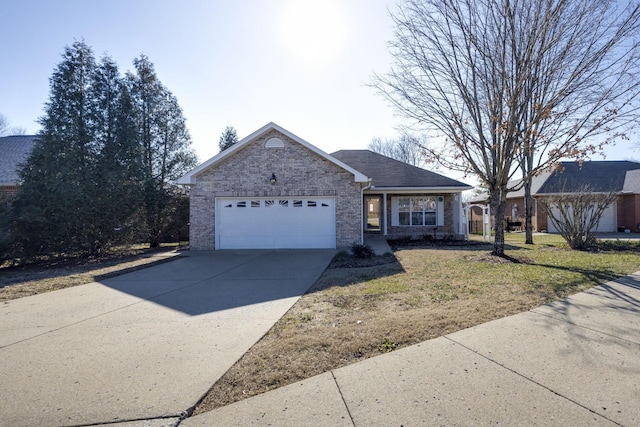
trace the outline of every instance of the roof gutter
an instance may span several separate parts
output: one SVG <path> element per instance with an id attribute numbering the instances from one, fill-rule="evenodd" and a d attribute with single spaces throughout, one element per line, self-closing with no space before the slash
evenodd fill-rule
<path id="1" fill-rule="evenodd" d="M 460 186 L 438 187 L 377 187 L 369 185 L 366 189 L 370 193 L 397 193 L 401 194 L 403 193 L 407 194 L 412 193 L 432 193 L 434 194 L 446 192 L 447 193 L 458 193 L 464 191 L 473 189 L 475 187 L 469 186 Z"/>

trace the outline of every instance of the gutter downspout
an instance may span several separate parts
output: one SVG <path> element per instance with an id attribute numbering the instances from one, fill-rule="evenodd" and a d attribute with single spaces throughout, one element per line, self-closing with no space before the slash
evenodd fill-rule
<path id="1" fill-rule="evenodd" d="M 361 240 L 360 244 L 364 245 L 364 208 L 365 210 L 364 201 L 364 191 L 372 187 L 371 186 L 372 179 L 368 177 L 368 181 L 366 186 L 361 188 L 361 223 L 360 221 L 361 227 L 360 225 L 361 231 Z"/>

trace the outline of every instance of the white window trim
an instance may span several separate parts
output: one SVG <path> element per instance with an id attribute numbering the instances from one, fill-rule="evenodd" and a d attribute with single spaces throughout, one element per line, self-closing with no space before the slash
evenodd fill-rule
<path id="1" fill-rule="evenodd" d="M 436 225 L 399 225 L 399 199 L 403 198 L 419 198 L 425 196 L 405 196 L 395 197 L 395 196 L 391 198 L 391 225 L 401 227 L 440 227 L 444 226 L 444 196 L 436 196 Z"/>

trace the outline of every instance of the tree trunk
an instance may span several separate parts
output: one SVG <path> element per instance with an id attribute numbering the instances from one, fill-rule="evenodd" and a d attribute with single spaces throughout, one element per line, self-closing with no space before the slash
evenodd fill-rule
<path id="1" fill-rule="evenodd" d="M 492 206 L 494 204 L 495 220 L 494 227 L 495 231 L 494 242 L 494 249 L 492 254 L 498 256 L 504 256 L 504 237 L 505 225 L 504 221 L 506 202 L 506 192 L 501 187 L 491 191 Z"/>
<path id="2" fill-rule="evenodd" d="M 531 179 L 525 180 L 524 189 L 524 195 L 525 217 L 525 244 L 533 244 L 533 239 L 532 216 L 532 203 L 533 201 L 531 193 Z"/>

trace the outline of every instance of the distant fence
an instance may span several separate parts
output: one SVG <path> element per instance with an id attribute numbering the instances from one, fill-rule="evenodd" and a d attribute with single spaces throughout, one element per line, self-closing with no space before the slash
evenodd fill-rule
<path id="1" fill-rule="evenodd" d="M 483 223 L 482 219 L 477 219 L 479 220 L 470 220 L 469 223 L 469 232 L 472 234 L 478 234 L 482 235 L 483 233 Z"/>

